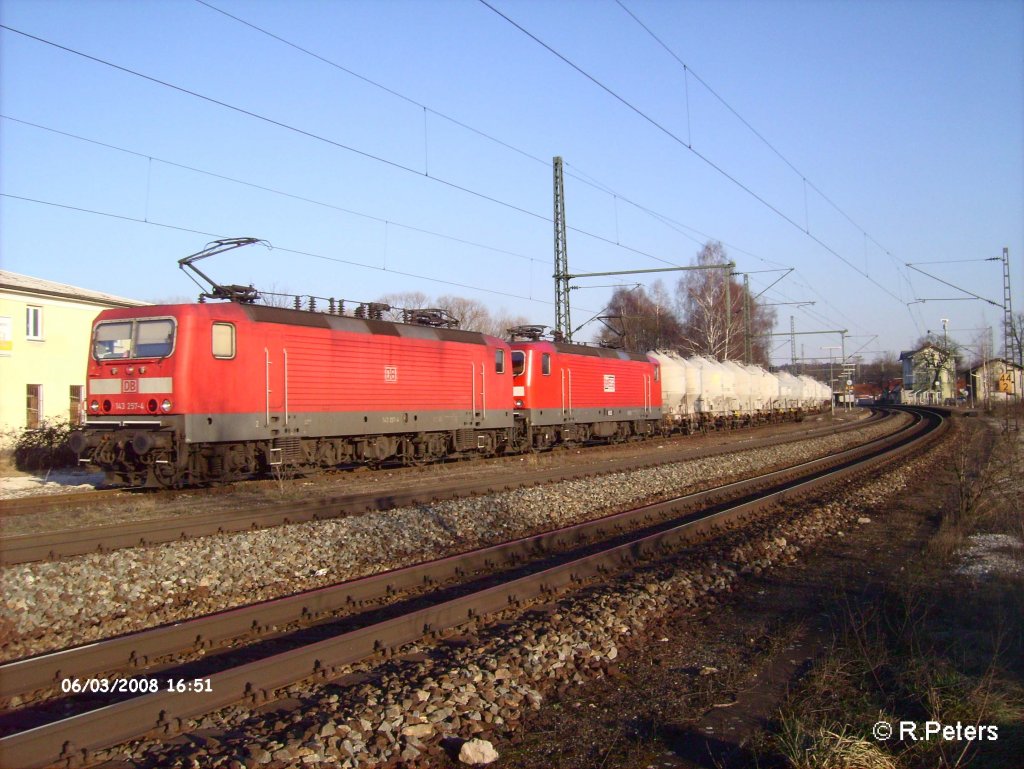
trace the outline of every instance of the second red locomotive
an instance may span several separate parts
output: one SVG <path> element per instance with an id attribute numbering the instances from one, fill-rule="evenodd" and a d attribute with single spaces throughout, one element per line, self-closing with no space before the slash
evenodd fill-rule
<path id="1" fill-rule="evenodd" d="M 662 418 L 660 366 L 646 355 L 629 353 L 619 350 L 543 341 L 512 342 L 513 401 L 516 412 L 530 429 L 530 445 L 534 448 L 545 448 L 559 443 L 586 442 L 597 439 L 622 439 L 653 434 Z"/>

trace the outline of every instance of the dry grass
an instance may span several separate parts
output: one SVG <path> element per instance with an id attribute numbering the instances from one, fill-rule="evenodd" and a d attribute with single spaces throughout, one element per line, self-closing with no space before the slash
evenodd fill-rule
<path id="1" fill-rule="evenodd" d="M 1019 576 L 995 573 L 981 580 L 956 574 L 954 570 L 968 535 L 980 531 L 1024 536 L 1024 482 L 1021 477 L 1021 436 L 986 432 L 980 422 L 961 423 L 945 462 L 928 481 L 942 493 L 937 530 L 919 560 L 910 564 L 899 584 L 880 585 L 879 595 L 849 600 L 847 592 L 837 596 L 835 616 L 836 635 L 831 649 L 783 704 L 772 730 L 761 741 L 760 756 L 768 764 L 781 762 L 791 767 L 852 767 L 906 769 L 921 767 L 996 767 L 1017 765 L 1024 752 L 1024 583 Z M 944 725 L 995 725 L 999 730 L 999 741 L 889 739 L 876 741 L 870 730 L 878 720 L 890 723 L 936 721 Z"/>
<path id="2" fill-rule="evenodd" d="M 790 766 L 796 769 L 897 769 L 897 762 L 875 743 L 850 734 L 848 725 L 833 724 L 829 726 L 819 726 L 812 732 L 806 731 L 803 721 L 795 717 L 787 717 L 782 720 L 780 733 L 777 739 L 778 749 Z"/>

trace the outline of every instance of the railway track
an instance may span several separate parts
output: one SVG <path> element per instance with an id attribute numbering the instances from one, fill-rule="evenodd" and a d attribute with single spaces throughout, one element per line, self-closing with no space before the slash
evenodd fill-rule
<path id="1" fill-rule="evenodd" d="M 61 530 L 0 538 L 0 566 L 63 558 L 90 553 L 98 553 L 213 535 L 254 530 L 289 524 L 351 516 L 373 511 L 491 493 L 516 487 L 546 484 L 673 463 L 696 456 L 715 456 L 737 451 L 735 441 L 724 445 L 698 449 L 691 446 L 673 447 L 655 456 L 615 459 L 581 466 L 541 469 L 536 468 L 502 479 L 491 473 L 472 479 L 461 478 L 389 493 L 378 490 L 355 494 L 333 495 L 310 501 L 259 505 L 232 512 L 215 511 L 112 524 L 88 529 Z M 833 425 L 801 432 L 798 436 L 787 434 L 746 441 L 741 450 L 754 449 L 858 429 L 886 418 L 880 411 L 868 419 L 837 426 Z M 75 498 L 36 502 L 34 497 L 20 512 L 42 512 L 51 504 L 66 508 L 84 499 L 92 500 L 97 495 L 125 495 L 125 491 L 109 490 L 53 496 Z M 0 512 L 17 511 L 21 500 L 0 502 Z"/>
<path id="2" fill-rule="evenodd" d="M 186 499 L 197 493 L 197 489 L 153 489 L 126 487 L 105 487 L 101 486 L 94 489 L 51 494 L 31 495 L 0 500 L 0 516 L 9 517 L 58 511 L 85 504 L 100 504 L 120 498 L 129 499 L 136 495 L 161 501 L 168 500 Z M 200 492 L 203 496 L 229 494 L 239 489 L 272 484 L 271 480 L 263 479 L 252 480 L 202 487 Z M 707 433 L 704 437 L 745 435 L 755 433 L 769 425 L 760 424 L 741 428 Z M 367 468 L 359 467 L 350 470 L 328 471 L 325 475 L 334 472 L 347 473 Z M 800 437 L 806 437 L 821 431 L 814 430 L 801 432 Z M 396 465 L 393 469 L 414 471 L 424 467 L 408 468 Z M 451 464 L 473 463 L 474 459 L 463 459 Z M 436 463 L 425 467 L 441 467 L 446 463 Z M 510 459 L 518 459 L 523 455 L 515 455 Z M 871 419 L 877 419 L 877 413 L 873 413 Z M 793 441 L 800 438 L 789 436 Z M 863 420 L 861 424 L 869 423 Z"/>
<path id="3" fill-rule="evenodd" d="M 6 698 L 60 688 L 63 681 L 108 680 L 158 681 L 157 690 L 125 699 L 90 702 L 99 707 L 15 732 L 0 739 L 0 765 L 8 767 L 69 766 L 86 762 L 96 750 L 152 732 L 174 733 L 189 719 L 244 699 L 257 703 L 274 697 L 275 690 L 303 679 L 331 680 L 346 665 L 486 615 L 596 579 L 653 554 L 698 541 L 723 528 L 737 526 L 774 504 L 820 493 L 826 485 L 904 457 L 941 434 L 946 422 L 938 412 L 916 409 L 914 423 L 898 432 L 860 447 L 744 481 L 608 516 L 599 520 L 287 598 L 0 666 L 0 695 Z M 299 631 L 292 648 L 257 658 L 233 651 L 215 672 L 204 666 L 200 675 L 188 667 L 151 668 L 155 660 L 203 652 L 208 667 L 214 648 L 278 633 L 281 627 L 314 624 L 341 611 L 350 615 L 342 632 L 311 641 Z M 382 617 L 376 612 L 358 614 L 358 608 L 401 594 L 418 598 Z M 31 711 L 18 710 L 2 716 L 4 729 L 36 722 Z M 184 683 L 185 692 L 163 684 L 168 679 Z M 201 691 L 192 691 L 192 681 L 201 681 Z"/>

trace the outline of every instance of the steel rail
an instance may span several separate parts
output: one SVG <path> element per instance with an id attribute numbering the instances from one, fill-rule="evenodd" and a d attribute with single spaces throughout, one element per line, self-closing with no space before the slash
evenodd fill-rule
<path id="1" fill-rule="evenodd" d="M 269 698 L 277 688 L 308 678 L 331 679 L 340 668 L 377 653 L 393 650 L 429 634 L 470 622 L 485 614 L 495 612 L 626 565 L 647 554 L 692 540 L 703 533 L 733 525 L 767 506 L 813 493 L 820 485 L 879 466 L 918 448 L 941 434 L 948 422 L 934 413 L 905 430 L 864 447 L 810 463 L 803 468 L 818 475 L 703 518 L 680 525 L 474 593 L 294 650 L 211 675 L 212 693 L 163 691 L 138 697 L 0 739 L 0 765 L 10 767 L 69 766 L 87 759 L 90 753 L 161 728 L 169 733 L 179 730 L 187 719 L 245 699 L 261 702 Z M 823 465 L 830 462 L 839 468 L 823 476 Z"/>
<path id="2" fill-rule="evenodd" d="M 739 450 L 734 443 L 714 447 L 702 452 L 697 447 L 687 446 L 670 454 L 642 459 L 613 459 L 596 469 L 593 464 L 575 468 L 556 468 L 533 471 L 530 478 L 521 481 L 501 482 L 489 480 L 445 482 L 419 490 L 384 493 L 380 490 L 357 494 L 335 495 L 311 502 L 273 504 L 235 514 L 222 511 L 114 524 L 83 530 L 68 530 L 0 538 L 0 567 L 165 543 L 212 535 L 255 530 L 281 525 L 328 519 L 507 490 L 518 486 L 533 485 L 584 478 L 681 461 L 679 455 L 707 457 L 803 440 L 816 436 L 836 434 L 877 423 L 870 419 L 849 424 L 808 431 L 797 436 L 788 434 L 745 443 Z"/>
<path id="3" fill-rule="evenodd" d="M 193 492 L 188 489 L 168 489 L 164 490 L 134 487 L 101 487 L 84 491 L 70 491 L 52 494 L 42 494 L 0 499 L 0 516 L 11 516 L 42 513 L 83 503 L 100 502 L 109 497 L 130 497 L 135 494 L 143 494 L 150 498 L 177 498 Z M 852 428 L 856 425 L 864 426 L 877 419 L 880 415 L 876 410 L 870 418 L 856 423 L 830 428 L 806 431 L 797 438 L 788 438 L 797 440 L 805 438 L 817 432 L 841 431 Z M 203 491 L 217 493 L 235 490 L 235 483 L 205 487 Z M 240 482 L 246 484 L 269 483 L 264 478 Z M 742 430 L 766 427 L 767 423 L 737 429 Z M 717 432 L 729 434 L 731 429 Z M 514 459 L 523 455 L 515 455 L 508 457 Z M 409 469 L 401 466 L 393 469 Z M 434 463 L 439 466 L 444 463 Z"/>
<path id="4" fill-rule="evenodd" d="M 67 507 L 85 502 L 93 502 L 123 494 L 123 490 L 115 489 L 90 489 L 86 491 L 69 491 L 52 494 L 33 495 L 0 500 L 0 514 L 6 517 L 44 512 Z"/>
<path id="5" fill-rule="evenodd" d="M 889 439 L 890 435 L 847 451 L 793 465 L 760 476 L 726 484 L 535 535 L 277 599 L 228 610 L 191 620 L 0 665 L 0 699 L 35 693 L 58 685 L 62 678 L 91 676 L 123 670 L 140 670 L 171 655 L 211 650 L 243 637 L 252 638 L 298 622 L 308 623 L 396 593 L 450 580 L 473 570 L 518 564 L 527 559 L 607 536 L 610 530 L 618 532 L 639 525 L 651 525 L 670 516 L 691 512 L 723 499 L 742 497 L 782 483 L 790 478 L 836 465 Z"/>

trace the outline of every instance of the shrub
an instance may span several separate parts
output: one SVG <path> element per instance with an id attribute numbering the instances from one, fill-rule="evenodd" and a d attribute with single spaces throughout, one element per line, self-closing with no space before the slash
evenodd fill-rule
<path id="1" fill-rule="evenodd" d="M 21 431 L 17 438 L 14 449 L 15 466 L 20 470 L 27 471 L 47 470 L 77 466 L 77 455 L 67 446 L 67 438 L 74 427 L 66 420 L 43 420 L 41 427 L 32 429 L 27 428 Z"/>

